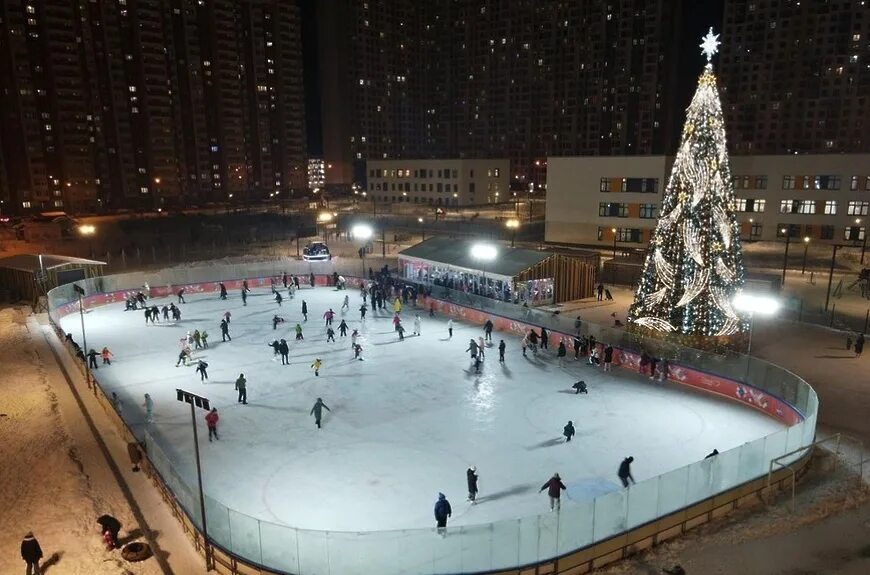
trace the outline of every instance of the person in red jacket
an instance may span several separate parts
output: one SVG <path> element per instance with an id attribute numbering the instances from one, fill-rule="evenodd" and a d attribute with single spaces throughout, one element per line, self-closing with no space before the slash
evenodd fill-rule
<path id="1" fill-rule="evenodd" d="M 550 501 L 550 509 L 551 511 L 560 509 L 560 502 L 561 490 L 565 490 L 566 486 L 562 482 L 558 473 L 556 473 L 540 488 L 539 493 L 547 488 Z"/>
<path id="2" fill-rule="evenodd" d="M 219 416 L 216 408 L 212 408 L 210 412 L 206 414 L 205 419 L 207 424 L 209 435 L 209 441 L 212 442 L 212 436 L 217 440 L 219 440 L 217 429 L 217 425 L 219 420 Z"/>

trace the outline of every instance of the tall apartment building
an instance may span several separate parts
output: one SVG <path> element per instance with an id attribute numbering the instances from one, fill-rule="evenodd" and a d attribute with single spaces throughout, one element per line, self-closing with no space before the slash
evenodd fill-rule
<path id="1" fill-rule="evenodd" d="M 6 0 L 0 14 L 0 121 L 5 179 L 0 180 L 0 195 L 7 194 L 9 206 L 21 211 L 61 208 L 71 211 L 124 207 L 140 209 L 214 201 L 254 199 L 305 187 L 304 113 L 302 84 L 301 27 L 297 2 L 281 0 L 158 0 L 150 3 L 127 0 Z"/>
<path id="2" fill-rule="evenodd" d="M 325 96 L 323 111 L 326 162 L 337 165 L 376 159 L 509 157 L 512 179 L 523 187 L 542 172 L 540 165 L 549 155 L 638 155 L 666 153 L 674 139 L 673 108 L 682 1 L 661 0 L 615 0 L 611 2 L 561 2 L 466 0 L 444 2 L 324 0 L 318 3 L 321 26 L 321 68 L 329 71 L 322 87 L 340 88 L 341 100 Z M 336 174 L 351 173 L 343 167 Z"/>
<path id="3" fill-rule="evenodd" d="M 731 154 L 842 153 L 870 153 L 870 138 L 867 134 L 870 99 L 870 11 L 864 3 L 850 0 L 797 1 L 761 0 L 726 0 L 720 54 L 717 64 Z"/>
<path id="4" fill-rule="evenodd" d="M 789 155 L 731 156 L 731 168 L 736 197 L 735 209 L 744 240 L 782 241 L 787 234 L 793 238 L 809 237 L 810 241 L 844 245 L 863 244 L 870 218 L 870 154 Z M 663 194 L 674 158 L 670 155 L 638 158 L 588 157 L 549 158 L 545 238 L 547 242 L 598 246 L 645 247 L 657 223 Z"/>

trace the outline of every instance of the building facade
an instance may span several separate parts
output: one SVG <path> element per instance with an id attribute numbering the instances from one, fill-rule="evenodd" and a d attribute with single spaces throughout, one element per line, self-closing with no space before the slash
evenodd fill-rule
<path id="1" fill-rule="evenodd" d="M 4 170 L 0 190 L 13 210 L 24 213 L 52 208 L 74 212 L 118 208 L 148 209 L 205 202 L 255 199 L 306 187 L 300 16 L 297 3 L 291 0 L 161 0 L 150 3 L 116 0 L 10 0 L 4 1 L 0 21 L 0 121 Z"/>
<path id="2" fill-rule="evenodd" d="M 853 245 L 864 240 L 870 216 L 870 154 L 836 154 L 792 155 L 732 156 L 731 167 L 736 197 L 735 210 L 741 226 L 742 239 L 752 241 L 782 241 L 787 236 L 832 244 Z M 644 157 L 573 157 L 549 158 L 545 240 L 550 243 L 607 247 L 642 248 L 646 246 L 657 223 L 663 193 L 673 160 L 670 156 Z"/>
<path id="3" fill-rule="evenodd" d="M 765 154 L 870 153 L 870 141 L 864 124 L 870 115 L 870 15 L 864 3 L 845 0 L 786 2 L 775 0 L 725 0 L 722 43 L 717 64 L 730 147 L 734 154 Z"/>
<path id="4" fill-rule="evenodd" d="M 564 2 L 459 0 L 447 2 L 321 0 L 318 4 L 321 43 L 325 161 L 336 166 L 335 175 L 353 173 L 342 165 L 373 160 L 413 158 L 509 158 L 512 184 L 525 190 L 530 182 L 542 185 L 547 155 L 649 154 L 667 153 L 675 137 L 673 117 L 682 1 L 669 0 L 593 2 Z"/>
<path id="5" fill-rule="evenodd" d="M 513 197 L 509 189 L 509 159 L 409 159 L 405 160 L 374 160 L 366 162 L 367 182 L 365 196 L 369 201 L 387 203 L 405 203 L 429 206 L 458 206 L 487 204 L 512 201 Z"/>

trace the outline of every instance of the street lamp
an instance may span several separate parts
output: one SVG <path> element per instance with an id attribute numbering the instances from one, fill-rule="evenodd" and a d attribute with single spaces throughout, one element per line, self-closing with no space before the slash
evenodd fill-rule
<path id="1" fill-rule="evenodd" d="M 478 261 L 481 266 L 482 276 L 482 281 L 484 288 L 484 297 L 488 297 L 488 291 L 486 287 L 486 279 L 485 275 L 486 271 L 486 263 L 494 260 L 498 254 L 497 248 L 490 244 L 479 243 L 471 246 L 470 253 L 473 258 Z"/>
<path id="2" fill-rule="evenodd" d="M 615 273 L 617 242 L 617 228 L 613 227 L 611 229 L 613 236 L 613 252 L 611 266 L 611 284 L 615 284 Z"/>
<path id="3" fill-rule="evenodd" d="M 505 224 L 507 228 L 511 230 L 511 248 L 515 247 L 515 239 L 516 231 L 520 226 L 520 222 L 517 218 L 512 218 L 507 220 Z"/>
<path id="4" fill-rule="evenodd" d="M 833 251 L 829 274 L 829 279 L 827 289 L 825 307 L 825 311 L 829 310 L 828 309 L 832 284 L 832 279 L 835 266 L 837 251 L 841 246 L 835 244 L 833 247 Z"/>
<path id="5" fill-rule="evenodd" d="M 529 189 L 527 193 L 528 213 L 528 220 L 530 224 L 532 221 L 532 212 L 531 195 L 534 191 L 534 183 L 530 181 L 529 185 Z"/>
<path id="6" fill-rule="evenodd" d="M 735 309 L 745 312 L 749 315 L 750 325 L 750 330 L 747 355 L 751 357 L 751 352 L 752 336 L 754 321 L 754 315 L 759 314 L 765 316 L 770 316 L 775 314 L 778 310 L 780 306 L 780 302 L 775 298 L 762 294 L 738 293 L 734 298 L 732 302 Z"/>
<path id="7" fill-rule="evenodd" d="M 332 221 L 334 217 L 332 213 L 328 212 L 321 212 L 317 217 L 317 223 L 321 226 L 321 230 L 325 243 L 328 239 L 326 235 L 327 234 L 326 229 L 327 224 Z"/>
<path id="8" fill-rule="evenodd" d="M 860 264 L 863 265 L 865 256 L 867 241 L 867 234 L 865 229 L 865 231 L 863 239 L 861 255 Z M 861 220 L 860 218 L 856 218 L 855 223 L 859 225 L 858 230 L 859 236 L 861 232 L 860 224 Z"/>
<path id="9" fill-rule="evenodd" d="M 422 237 L 422 241 L 425 241 L 425 228 L 423 227 L 424 219 L 423 217 L 418 217 L 417 220 L 420 225 L 421 229 Z"/>
<path id="10" fill-rule="evenodd" d="M 365 261 L 366 251 L 366 245 L 372 237 L 374 232 L 371 226 L 367 224 L 355 224 L 351 229 L 351 235 L 354 240 L 358 242 L 361 242 L 360 253 L 362 261 L 362 278 L 366 279 L 366 265 Z"/>
<path id="11" fill-rule="evenodd" d="M 78 229 L 80 234 L 84 236 L 89 236 L 95 233 L 96 229 L 94 225 L 86 224 L 82 224 L 84 225 L 80 225 Z"/>
<path id="12" fill-rule="evenodd" d="M 160 189 L 161 179 L 160 177 L 154 177 L 155 191 L 155 202 L 157 208 L 162 207 L 163 203 L 163 199 L 160 193 Z"/>
<path id="13" fill-rule="evenodd" d="M 789 248 L 790 244 L 791 230 L 792 225 L 788 224 L 787 228 L 781 228 L 780 231 L 786 235 L 786 243 L 784 255 L 784 260 L 783 264 L 782 277 L 781 285 L 784 287 L 786 279 L 786 273 L 788 257 Z"/>
<path id="14" fill-rule="evenodd" d="M 809 236 L 805 236 L 804 239 L 805 247 L 802 268 L 802 275 L 804 275 L 806 266 L 807 258 L 808 248 L 810 241 L 811 238 Z"/>

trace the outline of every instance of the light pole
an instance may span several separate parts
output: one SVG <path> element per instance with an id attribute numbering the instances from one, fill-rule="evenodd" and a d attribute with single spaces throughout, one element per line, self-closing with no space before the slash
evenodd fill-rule
<path id="1" fill-rule="evenodd" d="M 516 230 L 520 227 L 520 223 L 519 219 L 512 218 L 507 220 L 505 224 L 507 228 L 511 230 L 511 248 L 515 247 L 515 240 Z"/>
<path id="2" fill-rule="evenodd" d="M 358 242 L 362 242 L 360 250 L 362 261 L 362 277 L 364 281 L 366 278 L 366 266 L 365 262 L 366 246 L 373 234 L 373 230 L 371 226 L 367 224 L 356 224 L 351 229 L 351 236 Z"/>
<path id="3" fill-rule="evenodd" d="M 867 234 L 865 229 L 863 236 L 861 256 L 860 260 L 860 264 L 863 265 L 865 256 L 867 241 Z M 855 222 L 858 227 L 858 232 L 860 236 L 861 230 L 860 225 L 861 221 L 861 218 L 856 218 Z"/>
<path id="4" fill-rule="evenodd" d="M 782 277 L 781 285 L 784 287 L 786 279 L 786 273 L 788 258 L 789 247 L 790 245 L 791 229 L 792 225 L 788 224 L 787 228 L 781 228 L 781 232 L 786 234 L 786 243 L 784 255 L 784 260 L 783 264 Z"/>
<path id="5" fill-rule="evenodd" d="M 482 278 L 484 297 L 488 297 L 488 292 L 485 275 L 486 271 L 486 263 L 494 260 L 498 254 L 497 248 L 490 244 L 479 243 L 471 246 L 470 252 L 471 256 L 481 264 Z"/>
<path id="6" fill-rule="evenodd" d="M 767 295 L 744 293 L 738 293 L 734 298 L 732 303 L 735 309 L 745 312 L 749 315 L 750 327 L 747 356 L 751 357 L 751 350 L 754 319 L 755 314 L 770 316 L 776 313 L 780 306 L 780 302 L 776 299 Z"/>
<path id="7" fill-rule="evenodd" d="M 613 250 L 611 266 L 611 284 L 615 284 L 615 273 L 617 242 L 617 228 L 611 228 L 613 236 Z"/>
<path id="8" fill-rule="evenodd" d="M 425 241 L 425 229 L 423 226 L 424 220 L 422 217 L 418 217 L 417 220 L 420 225 L 422 236 L 422 241 Z"/>
<path id="9" fill-rule="evenodd" d="M 159 209 L 162 208 L 162 197 L 160 193 L 160 189 L 161 179 L 160 177 L 154 177 L 155 191 L 155 208 Z"/>
<path id="10" fill-rule="evenodd" d="M 83 288 L 77 284 L 73 284 L 73 288 L 78 297 L 82 335 L 83 351 L 85 355 L 85 362 L 84 360 L 85 367 L 86 383 L 89 389 L 91 388 L 91 376 L 87 358 L 88 349 L 86 339 L 85 324 L 84 320 L 83 303 L 82 297 L 86 294 Z"/>
<path id="11" fill-rule="evenodd" d="M 828 309 L 829 303 L 832 284 L 832 278 L 835 266 L 837 251 L 841 246 L 834 244 L 832 257 L 829 274 L 829 278 L 826 297 L 825 310 L 826 312 Z"/>
<path id="12" fill-rule="evenodd" d="M 193 432 L 198 483 L 202 528 L 205 552 L 206 571 L 211 571 L 213 567 L 213 563 L 209 543 L 206 521 L 206 514 L 203 487 L 201 463 L 198 442 L 198 434 L 196 420 L 195 407 L 200 407 L 209 412 L 210 406 L 209 400 L 207 398 L 176 388 L 177 398 L 179 402 L 189 403 L 191 408 L 191 417 Z"/>
<path id="13" fill-rule="evenodd" d="M 534 183 L 530 181 L 529 185 L 529 189 L 527 193 L 528 213 L 528 222 L 531 223 L 532 221 L 532 210 L 531 195 L 534 191 Z"/>
<path id="14" fill-rule="evenodd" d="M 808 248 L 810 241 L 810 237 L 805 235 L 804 239 L 805 247 L 803 259 L 802 270 L 802 275 L 804 275 L 806 266 L 807 258 Z"/>

